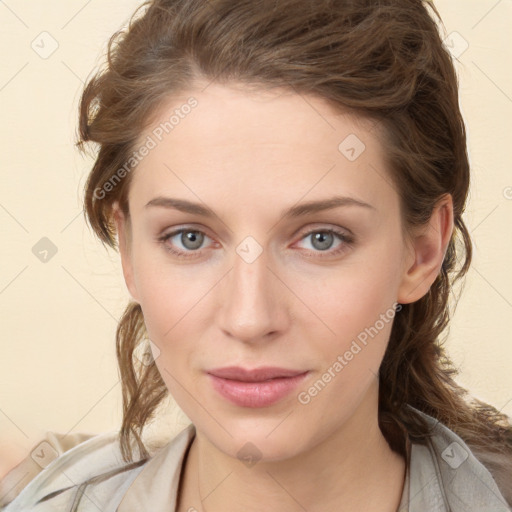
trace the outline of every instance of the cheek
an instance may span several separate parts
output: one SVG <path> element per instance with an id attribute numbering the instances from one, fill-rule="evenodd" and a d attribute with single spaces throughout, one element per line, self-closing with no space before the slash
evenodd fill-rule
<path id="1" fill-rule="evenodd" d="M 163 341 L 165 335 L 173 337 L 174 330 L 178 327 L 180 322 L 187 323 L 188 319 L 186 316 L 199 305 L 211 288 L 210 281 L 202 275 L 202 271 L 195 265 L 171 263 L 164 249 L 158 246 L 153 247 L 148 243 L 146 248 L 142 242 L 138 249 L 134 251 L 134 279 L 149 335 Z"/>
<path id="2" fill-rule="evenodd" d="M 310 318 L 325 330 L 325 334 L 345 338 L 355 336 L 363 329 L 372 325 L 379 319 L 381 314 L 388 312 L 395 302 L 400 277 L 399 258 L 388 248 L 387 253 L 383 251 L 367 250 L 356 256 L 350 262 L 341 263 L 339 267 L 325 270 L 322 274 L 311 276 L 304 273 L 295 275 L 296 287 L 300 296 L 316 315 L 307 314 Z"/>
<path id="3" fill-rule="evenodd" d="M 155 361 L 158 370 L 169 392 L 186 413 L 189 414 L 190 391 L 194 388 L 198 375 L 197 368 L 201 366 L 201 361 L 198 362 L 198 349 L 200 341 L 211 324 L 208 310 L 209 298 L 213 281 L 190 267 L 161 264 L 154 264 L 154 258 L 145 262 L 141 258 L 137 273 L 139 297 L 148 336 L 159 349 L 159 353 Z"/>
<path id="4" fill-rule="evenodd" d="M 315 379 L 306 388 L 299 390 L 298 402 L 307 408 L 311 403 L 312 409 L 320 411 L 327 409 L 335 410 L 333 421 L 341 421 L 352 413 L 362 400 L 370 386 L 377 384 L 379 368 L 386 350 L 394 319 L 397 313 L 394 306 L 393 283 L 391 279 L 374 280 L 369 273 L 360 274 L 352 272 L 343 279 L 334 280 L 323 303 L 317 302 L 323 321 L 334 332 L 329 332 L 323 327 L 313 327 L 306 336 L 318 356 Z"/>
<path id="5" fill-rule="evenodd" d="M 344 367 L 341 371 L 339 364 L 330 371 L 336 373 L 338 382 L 345 382 L 348 390 L 353 383 L 377 373 L 386 349 L 395 316 L 396 295 L 400 278 L 400 256 L 396 245 L 391 244 L 382 239 L 352 258 L 353 263 L 332 270 L 325 281 L 311 289 L 312 280 L 303 278 L 299 285 L 300 290 L 313 290 L 305 299 L 319 317 L 311 315 L 310 332 L 307 337 L 315 343 L 319 354 L 325 354 L 322 358 L 326 370 L 338 362 Z"/>

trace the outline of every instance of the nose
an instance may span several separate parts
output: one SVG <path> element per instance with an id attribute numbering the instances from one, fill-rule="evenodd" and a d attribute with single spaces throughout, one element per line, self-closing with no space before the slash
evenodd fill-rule
<path id="1" fill-rule="evenodd" d="M 217 320 L 225 335 L 245 343 L 251 344 L 265 342 L 273 339 L 287 328 L 289 316 L 287 310 L 288 302 L 285 295 L 284 286 L 276 275 L 276 271 L 268 267 L 269 261 L 265 250 L 254 261 L 249 262 L 235 253 L 233 266 L 223 280 L 220 290 L 219 310 Z"/>

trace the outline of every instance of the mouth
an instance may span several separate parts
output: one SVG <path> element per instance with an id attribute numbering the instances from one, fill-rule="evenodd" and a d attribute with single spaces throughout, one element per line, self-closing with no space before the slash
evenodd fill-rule
<path id="1" fill-rule="evenodd" d="M 220 378 L 244 382 L 261 382 L 279 378 L 288 378 L 300 375 L 306 372 L 305 370 L 298 370 L 275 367 L 262 367 L 254 369 L 245 369 L 240 367 L 230 366 L 232 367 L 227 367 L 209 370 L 207 373 Z"/>
<path id="2" fill-rule="evenodd" d="M 278 402 L 294 390 L 305 378 L 309 371 L 288 369 L 272 367 L 267 367 L 250 370 L 239 367 L 229 367 L 211 370 L 207 372 L 214 390 L 231 403 L 241 407 L 257 408 L 270 406 Z"/>

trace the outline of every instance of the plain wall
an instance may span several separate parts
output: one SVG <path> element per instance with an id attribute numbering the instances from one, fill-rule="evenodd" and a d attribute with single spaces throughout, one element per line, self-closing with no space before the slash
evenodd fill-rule
<path id="1" fill-rule="evenodd" d="M 0 230 L 2 241 L 0 276 L 1 345 L 0 402 L 0 459 L 15 461 L 29 452 L 47 430 L 63 432 L 101 432 L 119 428 L 121 419 L 121 389 L 115 354 L 115 328 L 128 298 L 117 253 L 105 250 L 85 223 L 82 211 L 83 186 L 93 161 L 82 157 L 74 146 L 79 95 L 84 81 L 102 60 L 108 39 L 128 18 L 141 1 L 127 0 L 26 2 L 18 0 L 0 3 L 2 62 L 0 70 L 1 153 Z M 475 396 L 512 416 L 512 345 L 509 325 L 512 318 L 512 189 L 511 156 L 512 76 L 510 71 L 512 2 L 491 0 L 440 0 L 436 2 L 449 36 L 447 44 L 457 53 L 456 67 L 460 78 L 460 97 L 469 137 L 468 147 L 473 170 L 469 204 L 464 216 L 475 243 L 474 261 L 450 328 L 446 348 L 461 372 L 457 380 Z M 58 251 L 45 262 L 36 257 L 32 248 L 46 236 Z M 182 413 L 171 408 L 162 429 L 178 430 L 188 421 Z"/>

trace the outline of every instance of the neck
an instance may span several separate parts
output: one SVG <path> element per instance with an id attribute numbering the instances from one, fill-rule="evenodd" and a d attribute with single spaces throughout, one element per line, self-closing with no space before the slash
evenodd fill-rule
<path id="1" fill-rule="evenodd" d="M 264 510 L 271 512 L 285 509 L 301 511 L 306 510 L 338 511 L 342 503 L 344 512 L 361 511 L 395 512 L 399 506 L 405 477 L 406 464 L 403 457 L 391 450 L 378 425 L 377 406 L 378 391 L 365 400 L 346 423 L 341 428 L 307 451 L 303 451 L 290 458 L 276 461 L 261 460 L 249 467 L 220 451 L 198 431 L 189 449 L 179 490 L 178 512 L 192 511 L 203 512 L 254 512 Z"/>

